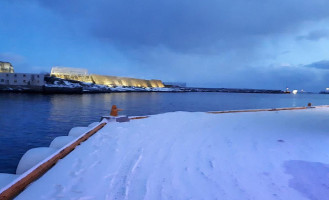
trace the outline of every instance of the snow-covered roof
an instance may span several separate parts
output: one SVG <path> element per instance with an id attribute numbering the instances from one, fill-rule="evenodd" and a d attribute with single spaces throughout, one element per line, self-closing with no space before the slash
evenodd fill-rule
<path id="1" fill-rule="evenodd" d="M 51 74 L 58 75 L 88 75 L 88 71 L 87 69 L 77 68 L 61 67 L 52 67 L 51 72 Z"/>

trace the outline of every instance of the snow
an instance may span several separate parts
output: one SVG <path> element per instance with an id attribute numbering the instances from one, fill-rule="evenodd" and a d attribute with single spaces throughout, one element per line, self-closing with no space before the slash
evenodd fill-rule
<path id="1" fill-rule="evenodd" d="M 54 87 L 59 88 L 78 88 L 82 87 L 84 92 L 178 92 L 182 91 L 181 89 L 177 88 L 154 88 L 134 87 L 129 87 L 123 86 L 111 87 L 104 85 L 100 85 L 91 83 L 81 82 L 79 83 L 71 82 L 68 80 L 62 80 L 61 82 L 59 81 L 54 81 L 54 83 L 46 83 L 45 86 L 50 88 Z"/>
<path id="2" fill-rule="evenodd" d="M 70 136 L 58 136 L 60 137 L 56 137 L 51 143 L 49 147 L 52 148 L 59 149 L 63 147 L 76 139 L 76 137 Z"/>
<path id="3" fill-rule="evenodd" d="M 150 116 L 149 118 L 122 123 L 111 122 L 59 162 L 49 171 L 20 194 L 16 199 L 225 199 L 229 200 L 242 199 L 302 199 L 326 199 L 329 195 L 329 132 L 329 108 L 316 108 L 304 110 L 218 114 L 180 112 L 168 113 Z"/>
<path id="4" fill-rule="evenodd" d="M 83 134 L 90 128 L 92 127 L 87 128 L 89 127 L 75 127 L 71 129 L 68 135 L 68 136 L 77 137 L 81 136 Z"/>
<path id="5" fill-rule="evenodd" d="M 65 83 L 63 84 L 69 87 L 80 87 L 80 84 L 78 83 L 73 83 L 69 81 L 64 80 L 63 82 Z"/>
<path id="6" fill-rule="evenodd" d="M 165 88 L 150 88 L 150 91 L 159 92 L 172 92 L 176 91 L 177 92 L 182 91 L 178 88 L 167 88 L 163 87 Z"/>
<path id="7" fill-rule="evenodd" d="M 7 184 L 11 182 L 19 176 L 20 175 L 12 174 L 0 173 L 0 188 L 2 188 L 6 186 Z"/>
<path id="8" fill-rule="evenodd" d="M 57 149 L 45 147 L 40 147 L 38 148 L 34 148 L 29 150 L 24 154 L 19 162 L 18 166 L 16 170 L 16 174 L 22 174 L 27 171 L 33 167 L 41 161 L 53 154 L 53 153 L 57 151 Z"/>
<path id="9" fill-rule="evenodd" d="M 116 92 L 147 92 L 177 92 L 182 90 L 175 88 L 150 88 L 134 87 L 123 87 L 120 86 L 116 87 L 110 87 L 111 91 Z"/>
<path id="10" fill-rule="evenodd" d="M 94 122 L 90 124 L 89 123 L 88 128 L 99 126 L 98 125 L 101 123 L 99 122 Z"/>

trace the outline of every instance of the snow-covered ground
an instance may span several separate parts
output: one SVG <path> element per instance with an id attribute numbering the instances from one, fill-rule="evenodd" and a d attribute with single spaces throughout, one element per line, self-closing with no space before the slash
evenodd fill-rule
<path id="1" fill-rule="evenodd" d="M 182 91 L 178 88 L 149 88 L 133 87 L 122 87 L 118 86 L 120 87 L 114 87 L 109 89 L 113 92 L 142 92 L 140 91 L 149 92 L 178 92 Z"/>
<path id="2" fill-rule="evenodd" d="M 305 110 L 220 114 L 178 112 L 155 115 L 145 119 L 135 120 L 125 123 L 110 123 L 59 162 L 48 172 L 19 195 L 16 199 L 96 199 L 213 199 L 236 200 L 254 199 L 259 200 L 281 199 L 286 200 L 321 199 L 329 199 L 329 108 L 315 108 Z"/>
<path id="3" fill-rule="evenodd" d="M 65 80 L 61 82 L 57 81 L 54 81 L 54 84 L 45 84 L 45 87 L 50 88 L 82 88 L 84 93 L 85 92 L 181 92 L 182 90 L 178 88 L 153 88 L 133 87 L 120 87 L 122 86 L 116 87 L 109 87 L 105 85 L 100 85 L 89 83 L 85 83 L 79 82 L 81 83 L 76 83 Z"/>

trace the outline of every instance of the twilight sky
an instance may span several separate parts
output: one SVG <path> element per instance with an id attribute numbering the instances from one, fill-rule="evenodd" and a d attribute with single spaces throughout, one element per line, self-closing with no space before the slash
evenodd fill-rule
<path id="1" fill-rule="evenodd" d="M 151 79 L 160 79 L 164 81 L 176 81 L 187 82 L 188 86 L 283 89 L 287 86 L 292 89 L 303 89 L 309 91 L 320 91 L 329 86 L 329 0 L 161 0 L 23 0 L 1 0 L 0 31 L 0 60 L 12 62 L 16 72 L 50 72 L 51 66 L 60 66 L 86 68 L 92 73 Z"/>

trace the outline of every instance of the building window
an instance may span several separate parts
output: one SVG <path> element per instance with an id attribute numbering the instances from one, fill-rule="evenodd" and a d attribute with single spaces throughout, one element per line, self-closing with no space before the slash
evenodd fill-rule
<path id="1" fill-rule="evenodd" d="M 25 73 L 24 75 L 23 73 L 23 77 L 26 77 Z"/>
<path id="2" fill-rule="evenodd" d="M 17 74 L 14 74 L 14 77 L 17 77 Z"/>
<path id="3" fill-rule="evenodd" d="M 17 80 L 14 80 L 14 83 L 17 83 Z"/>
<path id="4" fill-rule="evenodd" d="M 6 74 L 7 78 L 9 75 L 10 74 Z"/>
<path id="5" fill-rule="evenodd" d="M 39 78 L 39 75 L 37 75 L 37 78 Z"/>
<path id="6" fill-rule="evenodd" d="M 26 80 L 23 80 L 24 83 L 26 83 Z"/>
<path id="7" fill-rule="evenodd" d="M 1 79 L 1 82 L 4 82 L 4 79 Z"/>

